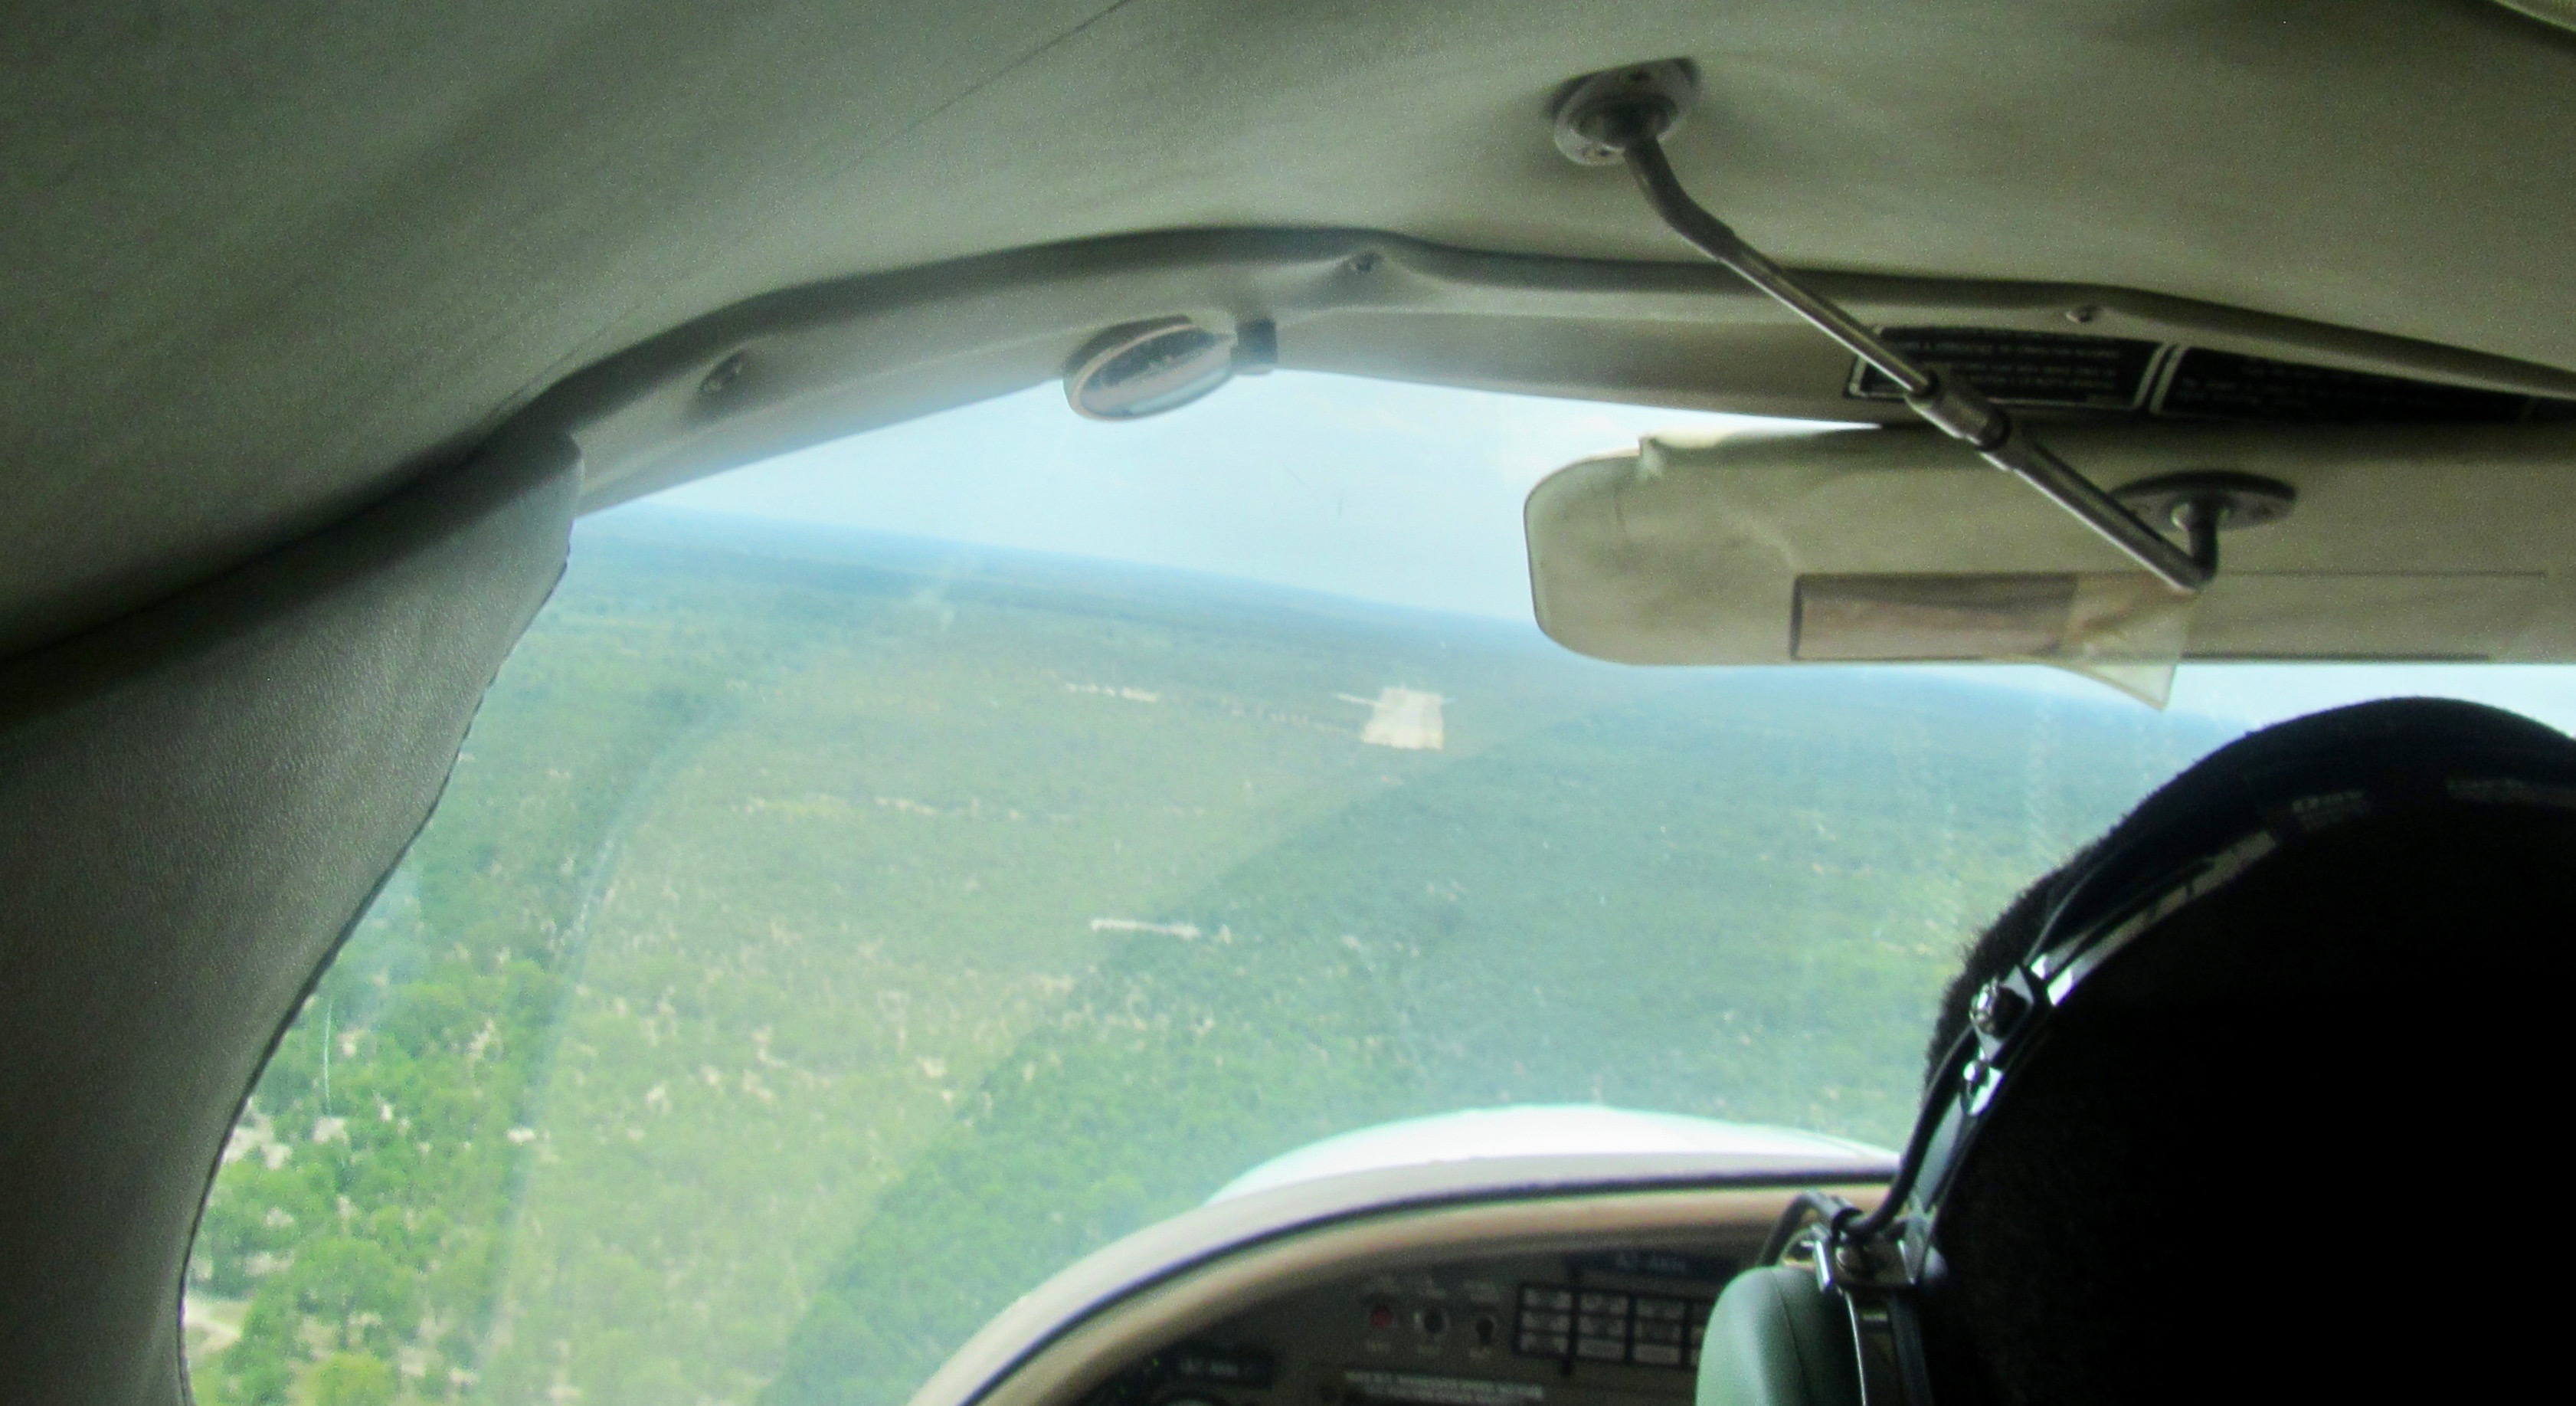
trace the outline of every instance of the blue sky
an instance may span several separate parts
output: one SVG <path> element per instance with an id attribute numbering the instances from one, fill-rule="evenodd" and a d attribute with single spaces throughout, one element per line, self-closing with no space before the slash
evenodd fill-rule
<path id="1" fill-rule="evenodd" d="M 775 459 L 657 495 L 659 504 L 1207 572 L 1415 607 L 1531 621 L 1519 507 L 1528 490 L 1549 472 L 1586 455 L 1629 449 L 1643 432 L 1764 424 L 1740 417 L 1555 400 L 1285 371 L 1237 381 L 1200 402 L 1145 421 L 1109 425 L 1076 417 L 1053 384 Z M 2563 728 L 2576 728 L 2576 667 L 2185 665 L 2176 678 L 2171 707 L 2255 725 L 2351 700 L 2412 692 L 2473 698 L 2513 708 Z M 1987 667 L 1971 675 L 1999 685 L 2107 697 L 2102 686 L 2048 669 Z"/>

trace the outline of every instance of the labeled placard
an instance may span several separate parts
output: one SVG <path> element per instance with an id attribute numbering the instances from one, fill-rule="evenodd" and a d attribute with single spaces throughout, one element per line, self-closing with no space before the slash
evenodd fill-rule
<path id="1" fill-rule="evenodd" d="M 2393 423 L 2509 423 L 2525 418 L 2533 406 L 2533 397 L 2294 363 L 2201 348 L 2181 348 L 2156 398 L 2154 408 L 2158 414 L 2195 418 L 2249 420 L 2276 423 L 2353 424 Z"/>
<path id="2" fill-rule="evenodd" d="M 1345 1373 L 1345 1384 L 1354 1395 L 1373 1402 L 1403 1403 L 1407 1406 L 1535 1406 L 1546 1399 L 1543 1385 L 1422 1373 L 1353 1369 Z"/>
<path id="3" fill-rule="evenodd" d="M 2292 362 L 2226 351 L 2126 338 L 1988 328 L 1892 327 L 1877 330 L 1891 346 L 1942 373 L 1959 377 L 1998 404 L 2020 407 L 2136 412 L 2170 418 L 2290 424 L 2496 424 L 2576 417 L 2576 402 Z M 1849 398 L 1886 401 L 1904 399 L 1898 383 L 1857 359 L 1845 392 Z"/>
<path id="4" fill-rule="evenodd" d="M 1895 348 L 1918 360 L 1963 378 L 1995 402 L 2011 405 L 2135 411 L 2143 405 L 2162 344 L 2143 340 L 1996 329 L 1912 327 L 1880 329 L 1880 335 Z M 1902 388 L 1866 363 L 1857 363 L 1848 394 L 1861 399 L 1901 400 Z"/>

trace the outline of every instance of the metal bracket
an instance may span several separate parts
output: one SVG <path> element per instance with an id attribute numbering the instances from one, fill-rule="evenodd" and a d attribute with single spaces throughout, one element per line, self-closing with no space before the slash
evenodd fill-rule
<path id="1" fill-rule="evenodd" d="M 1556 143 L 1569 158 L 1586 165 L 1624 161 L 1657 215 L 1685 240 L 1774 299 L 1899 385 L 1907 403 L 1924 421 L 1967 444 L 1990 463 L 2027 481 L 2177 592 L 2197 593 L 2214 572 L 2214 535 L 2207 566 L 2194 552 L 2178 546 L 2042 445 L 2024 427 L 1962 379 L 1942 375 L 1894 347 L 1841 306 L 1810 289 L 1687 195 L 1661 149 L 1660 140 L 1676 128 L 1698 94 L 1696 71 L 1684 60 L 1669 60 L 1602 71 L 1571 83 L 1558 102 L 1555 118 Z"/>
<path id="2" fill-rule="evenodd" d="M 2164 475 L 2124 485 L 2113 492 L 2113 497 L 2149 523 L 2166 523 L 2185 533 L 2192 558 L 2214 577 L 2219 565 L 2219 533 L 2263 525 L 2285 518 L 2295 504 L 2296 490 L 2286 483 L 2253 475 L 2226 471 L 2199 471 Z"/>
<path id="3" fill-rule="evenodd" d="M 1844 1221 L 1816 1226 L 1808 1235 L 1821 1292 L 1842 1297 L 1851 1323 L 1861 1406 L 1932 1406 L 1932 1395 L 1914 1296 L 1918 1271 L 1915 1255 L 1902 1232 L 1893 1238 L 1848 1234 Z"/>
<path id="4" fill-rule="evenodd" d="M 1625 158 L 1623 134 L 1638 120 L 1624 111 L 1644 103 L 1661 115 L 1653 119 L 1656 136 L 1670 135 L 1697 100 L 1699 89 L 1696 67 L 1687 60 L 1663 60 L 1593 73 L 1568 85 L 1556 101 L 1555 143 L 1571 161 L 1586 165 L 1620 165 Z"/>

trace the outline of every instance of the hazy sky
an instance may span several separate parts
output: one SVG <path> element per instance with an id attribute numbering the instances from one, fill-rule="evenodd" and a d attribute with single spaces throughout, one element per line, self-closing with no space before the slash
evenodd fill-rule
<path id="1" fill-rule="evenodd" d="M 783 457 L 662 493 L 654 503 L 1210 572 L 1407 606 L 1532 621 L 1519 508 L 1529 489 L 1548 473 L 1586 455 L 1630 449 L 1642 432 L 1766 424 L 1741 417 L 1552 400 L 1284 371 L 1236 381 L 1203 401 L 1142 422 L 1106 425 L 1075 416 L 1054 384 Z M 2259 723 L 2361 698 L 2411 692 L 2478 698 L 2576 729 L 2576 667 L 2187 665 L 2177 675 L 2172 707 Z M 2003 685 L 2103 696 L 2102 686 L 2045 669 L 1984 667 L 1972 675 Z"/>

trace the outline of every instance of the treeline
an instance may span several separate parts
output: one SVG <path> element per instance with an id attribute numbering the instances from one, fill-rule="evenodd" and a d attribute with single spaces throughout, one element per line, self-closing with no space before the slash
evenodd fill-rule
<path id="1" fill-rule="evenodd" d="M 190 1270 L 198 1398 L 212 1406 L 371 1406 L 431 1400 L 696 1406 L 703 1400 L 897 1404 L 978 1325 L 1052 1271 L 1295 1145 L 1392 1117 L 1511 1102 L 1599 1101 L 1896 1140 L 1909 1119 L 1927 1004 L 1966 931 L 2129 800 L 2215 739 L 2143 713 L 1880 674 L 1659 674 L 1589 665 L 1510 631 L 1015 559 L 952 572 L 934 552 L 776 538 L 733 553 L 739 532 L 586 531 L 564 585 L 501 675 L 436 817 L 284 1036 L 218 1179 Z M 1360 748 L 1346 693 L 1396 682 L 1453 695 L 1447 754 Z M 747 1240 L 785 1223 L 812 1241 L 784 1254 Z M 625 903 L 614 951 L 589 946 L 611 901 Z M 1169 929 L 1096 937 L 1103 914 Z"/>
<path id="2" fill-rule="evenodd" d="M 1058 1018 L 995 1067 L 950 1130 L 881 1201 L 798 1329 L 767 1403 L 895 1406 L 993 1313 L 1083 1252 L 1194 1204 L 1252 1165 L 1318 1138 L 1393 1118 L 1511 1103 L 1596 1102 L 1808 1128 L 1898 1145 L 1911 1121 L 1931 1003 L 1966 934 L 2024 882 L 2215 738 L 2122 713 L 1887 675 L 1856 689 L 1850 676 L 1803 673 L 1727 677 L 1560 725 L 1391 791 L 1262 854 L 1162 918 L 1201 936 L 1139 935 L 1068 998 Z M 2023 764 L 2035 744 L 2062 747 L 2084 765 L 2037 773 Z"/>
<path id="3" fill-rule="evenodd" d="M 194 1309 L 243 1298 L 236 1342 L 199 1336 L 191 1384 L 205 1406 L 322 1406 L 471 1396 L 510 1232 L 515 1191 L 534 1152 L 526 1111 L 545 1069 L 585 906 L 595 895 L 629 799 L 730 698 L 726 684 L 794 645 L 796 618 L 757 608 L 689 557 L 622 546 L 581 553 L 487 696 L 434 818 L 325 972 L 265 1067 L 214 1184 L 191 1259 L 188 1290 Z"/>

